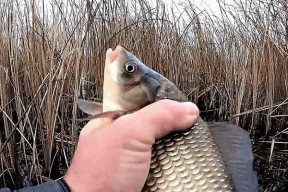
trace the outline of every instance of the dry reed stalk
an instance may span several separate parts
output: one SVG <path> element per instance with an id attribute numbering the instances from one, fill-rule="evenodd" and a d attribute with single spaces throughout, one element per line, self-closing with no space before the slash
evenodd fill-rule
<path id="1" fill-rule="evenodd" d="M 34 184 L 61 177 L 69 165 L 77 143 L 79 129 L 84 125 L 75 120 L 83 115 L 77 111 L 76 101 L 79 96 L 101 101 L 105 52 L 108 47 L 114 48 L 119 44 L 125 46 L 145 63 L 177 84 L 188 96 L 190 100 L 197 103 L 205 120 L 225 120 L 239 124 L 251 133 L 257 166 L 259 167 L 259 182 L 261 191 L 276 191 L 286 185 L 287 150 L 288 88 L 287 6 L 284 0 L 274 2 L 237 0 L 233 6 L 229 6 L 220 0 L 221 16 L 216 18 L 208 11 L 198 9 L 190 0 L 170 9 L 158 0 L 155 8 L 150 7 L 148 1 L 87 1 L 83 4 L 76 1 L 53 1 L 50 10 L 44 1 L 25 1 L 21 4 L 11 0 L 0 4 L 0 145 L 1 149 L 0 160 L 0 186 L 20 187 L 25 177 Z M 181 15 L 175 14 L 178 9 Z"/>

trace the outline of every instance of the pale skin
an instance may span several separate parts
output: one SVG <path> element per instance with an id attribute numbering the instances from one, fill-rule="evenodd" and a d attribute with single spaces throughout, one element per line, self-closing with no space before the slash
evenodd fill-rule
<path id="1" fill-rule="evenodd" d="M 199 110 L 195 104 L 188 102 L 184 103 L 168 100 L 161 100 L 131 114 L 125 115 L 114 121 L 108 118 L 91 120 L 83 129 L 80 135 L 79 142 L 71 165 L 64 178 L 73 192 L 83 191 L 88 192 L 102 191 L 109 192 L 140 192 L 146 181 L 149 170 L 151 155 L 151 148 L 156 139 L 164 136 L 172 131 L 178 131 L 186 129 L 193 125 L 199 116 Z"/>

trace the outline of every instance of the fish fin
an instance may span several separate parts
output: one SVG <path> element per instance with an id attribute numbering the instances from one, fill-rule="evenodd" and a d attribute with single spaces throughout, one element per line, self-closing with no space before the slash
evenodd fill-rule
<path id="1" fill-rule="evenodd" d="M 116 110 L 118 111 L 109 111 L 105 112 L 90 116 L 85 118 L 77 119 L 79 121 L 87 121 L 97 118 L 109 118 L 113 120 L 115 120 L 120 117 L 126 114 L 127 114 L 127 112 L 120 110 Z"/>
<path id="2" fill-rule="evenodd" d="M 78 108 L 82 111 L 87 114 L 94 115 L 101 114 L 103 111 L 103 107 L 102 103 L 95 102 L 81 99 L 78 99 L 77 104 L 78 104 Z"/>
<path id="3" fill-rule="evenodd" d="M 254 158 L 252 150 L 251 139 L 250 141 L 249 133 L 241 128 L 241 127 L 224 122 L 207 122 L 207 126 L 208 125 L 215 141 L 218 146 L 228 170 L 231 174 L 235 189 L 235 191 L 248 191 L 254 192 L 259 191 L 258 187 L 258 183 L 257 172 L 254 168 Z"/>

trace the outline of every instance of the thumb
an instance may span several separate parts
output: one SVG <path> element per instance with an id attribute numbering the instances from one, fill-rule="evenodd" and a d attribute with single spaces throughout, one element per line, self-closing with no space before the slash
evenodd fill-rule
<path id="1" fill-rule="evenodd" d="M 173 131 L 183 131 L 191 126 L 195 123 L 199 116 L 199 109 L 194 103 L 188 102 L 181 103 L 176 101 L 168 100 L 161 100 L 151 104 L 145 107 L 140 110 L 128 115 L 126 115 L 120 118 L 130 124 L 132 123 L 131 129 L 137 129 L 132 131 L 142 135 L 152 134 L 152 136 L 156 139 L 160 138 L 164 136 Z M 140 127 L 142 128 L 140 131 Z"/>
<path id="2" fill-rule="evenodd" d="M 86 137 L 84 136 L 89 135 L 91 134 L 97 130 L 108 125 L 112 123 L 113 119 L 112 119 L 108 117 L 109 118 L 96 118 L 91 120 L 85 125 L 80 133 L 81 137 Z"/>

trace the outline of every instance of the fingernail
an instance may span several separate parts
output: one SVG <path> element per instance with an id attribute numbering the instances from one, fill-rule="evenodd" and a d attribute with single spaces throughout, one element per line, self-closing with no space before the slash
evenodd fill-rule
<path id="1" fill-rule="evenodd" d="M 195 103 L 189 102 L 183 102 L 183 103 L 185 106 L 186 107 L 189 109 L 193 108 L 193 109 L 197 108 L 198 110 L 198 108 Z"/>
<path id="2" fill-rule="evenodd" d="M 194 120 L 195 116 L 197 116 L 198 118 L 199 114 L 199 110 L 197 106 L 195 106 L 197 105 L 191 102 L 184 102 L 183 104 L 185 105 L 187 112 L 189 115 L 190 116 L 192 116 Z"/>

